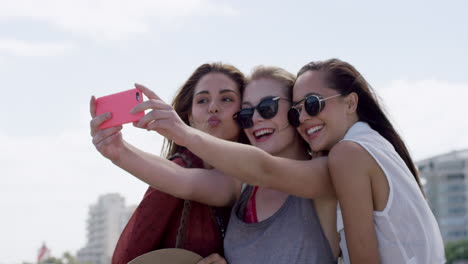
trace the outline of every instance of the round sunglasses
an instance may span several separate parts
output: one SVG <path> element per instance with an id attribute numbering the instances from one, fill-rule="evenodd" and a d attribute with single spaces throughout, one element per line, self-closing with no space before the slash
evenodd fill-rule
<path id="1" fill-rule="evenodd" d="M 312 94 L 310 95 L 306 95 L 305 98 L 297 102 L 289 109 L 288 114 L 288 121 L 292 126 L 297 127 L 300 125 L 300 115 L 302 108 L 302 104 L 309 116 L 315 116 L 319 114 L 323 110 L 325 106 L 325 101 L 342 95 L 340 94 L 335 95 L 325 98 L 324 99 L 321 95 Z"/>
<path id="2" fill-rule="evenodd" d="M 245 129 L 253 127 L 253 122 L 252 118 L 256 109 L 261 117 L 265 119 L 270 119 L 277 115 L 278 109 L 278 101 L 281 99 L 289 101 L 289 100 L 284 98 L 278 97 L 272 97 L 261 100 L 257 106 L 249 108 L 243 108 L 232 117 L 234 118 L 242 129 Z"/>

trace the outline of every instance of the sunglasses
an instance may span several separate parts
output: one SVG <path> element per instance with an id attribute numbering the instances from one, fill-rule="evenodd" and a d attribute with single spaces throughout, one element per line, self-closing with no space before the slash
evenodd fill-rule
<path id="1" fill-rule="evenodd" d="M 302 110 L 302 104 L 306 111 L 310 116 L 315 116 L 319 114 L 323 110 L 325 106 L 325 101 L 342 95 L 340 94 L 335 95 L 325 98 L 319 95 L 311 94 L 313 95 L 306 95 L 305 98 L 297 102 L 289 109 L 288 114 L 288 120 L 290 124 L 295 127 L 299 127 L 300 123 L 299 117 Z"/>
<path id="2" fill-rule="evenodd" d="M 253 122 L 252 118 L 256 109 L 261 117 L 265 119 L 270 119 L 277 115 L 278 109 L 278 101 L 281 99 L 289 101 L 290 100 L 278 97 L 273 97 L 271 98 L 267 98 L 260 101 L 258 105 L 254 107 L 241 109 L 240 111 L 233 115 L 233 119 L 236 120 L 239 125 L 242 129 L 245 129 L 253 127 Z"/>

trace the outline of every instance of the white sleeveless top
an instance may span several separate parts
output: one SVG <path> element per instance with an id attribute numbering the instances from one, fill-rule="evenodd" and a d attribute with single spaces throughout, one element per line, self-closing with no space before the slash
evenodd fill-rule
<path id="1" fill-rule="evenodd" d="M 445 263 L 444 245 L 438 225 L 411 172 L 390 143 L 365 122 L 356 122 L 348 131 L 343 139 L 355 142 L 364 148 L 376 161 L 384 173 L 389 184 L 389 196 L 386 206 L 383 211 L 374 211 L 374 226 L 378 243 L 380 259 L 382 264 L 406 263 L 411 264 L 422 264 Z M 341 237 L 340 246 L 344 263 L 350 263 L 346 242 L 341 211 L 338 203 L 337 220 L 337 229 Z"/>

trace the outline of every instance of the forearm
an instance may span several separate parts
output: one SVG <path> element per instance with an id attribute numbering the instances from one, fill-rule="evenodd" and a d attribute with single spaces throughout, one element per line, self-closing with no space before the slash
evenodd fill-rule
<path id="1" fill-rule="evenodd" d="M 113 162 L 118 166 L 125 170 L 139 179 L 147 183 L 151 186 L 161 191 L 177 197 L 183 199 L 191 200 L 213 206 L 224 206 L 232 204 L 235 200 L 240 189 L 240 183 L 236 180 L 218 171 L 200 168 L 185 168 L 178 165 L 173 162 L 155 155 L 145 152 L 127 143 L 126 147 L 121 156 L 120 160 Z"/>
<path id="2" fill-rule="evenodd" d="M 189 149 L 208 163 L 228 175 L 235 177 L 241 181 L 253 185 L 274 189 L 302 197 L 313 198 L 328 196 L 334 197 L 334 192 L 328 172 L 327 158 L 319 158 L 312 160 L 295 160 L 277 157 L 273 156 L 258 148 L 251 146 L 227 141 L 216 138 L 199 131 L 194 130 L 186 137 L 185 144 Z"/>
<path id="3" fill-rule="evenodd" d="M 118 160 L 113 161 L 114 164 L 151 186 L 161 191 L 183 199 L 189 199 L 190 193 L 189 184 L 187 179 L 179 181 L 181 177 L 179 176 L 183 174 L 183 168 L 170 161 L 143 151 L 125 142 L 125 147 L 122 149 Z"/>
<path id="4" fill-rule="evenodd" d="M 264 176 L 267 172 L 267 168 L 266 164 L 269 154 L 258 148 L 248 145 L 241 144 L 220 139 L 209 135 L 198 130 L 193 129 L 185 142 L 185 146 L 207 163 L 228 175 L 235 177 L 241 181 L 253 185 L 263 186 L 267 180 Z"/>

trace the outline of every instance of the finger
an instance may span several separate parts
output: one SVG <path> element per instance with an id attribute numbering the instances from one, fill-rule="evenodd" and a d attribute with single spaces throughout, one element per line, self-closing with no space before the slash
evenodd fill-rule
<path id="1" fill-rule="evenodd" d="M 104 122 L 108 120 L 112 117 L 112 114 L 109 112 L 105 113 L 104 113 L 93 118 L 90 122 L 91 136 L 94 136 L 99 129 L 99 126 Z"/>
<path id="2" fill-rule="evenodd" d="M 136 127 L 143 128 L 147 128 L 147 125 L 152 122 L 161 120 L 171 118 L 171 115 L 172 111 L 164 110 L 152 110 L 144 116 L 137 122 Z"/>
<path id="3" fill-rule="evenodd" d="M 111 144 L 114 140 L 116 138 L 122 135 L 120 131 L 118 131 L 113 134 L 107 137 L 98 143 L 96 144 L 96 148 L 98 149 L 106 145 L 107 145 Z"/>
<path id="4" fill-rule="evenodd" d="M 96 115 L 96 111 L 95 100 L 96 100 L 95 96 L 92 96 L 90 100 L 90 113 L 92 118 L 94 118 Z"/>
<path id="5" fill-rule="evenodd" d="M 196 263 L 199 264 L 210 264 L 214 263 L 219 264 L 225 264 L 227 263 L 224 258 L 219 255 L 220 254 L 214 253 Z"/>
<path id="6" fill-rule="evenodd" d="M 165 109 L 167 110 L 172 109 L 172 106 L 171 106 L 160 100 L 154 99 L 150 99 L 135 106 L 130 112 L 131 114 L 135 114 L 139 112 L 151 109 Z"/>
<path id="7" fill-rule="evenodd" d="M 160 132 L 164 132 L 168 127 L 168 125 L 170 125 L 167 119 L 162 119 L 158 120 L 155 120 L 150 123 L 146 125 L 146 129 L 149 130 L 154 130 L 159 133 Z M 169 136 L 164 134 L 166 133 L 163 133 L 163 136 Z"/>
<path id="8" fill-rule="evenodd" d="M 150 99 L 154 99 L 161 100 L 159 96 L 154 92 L 148 88 L 140 84 L 135 83 L 135 88 L 139 90 Z"/>
<path id="9" fill-rule="evenodd" d="M 97 145 L 111 136 L 116 133 L 122 130 L 122 126 L 115 126 L 117 127 L 106 128 L 108 129 L 101 130 L 94 136 L 92 141 L 94 145 Z"/>

